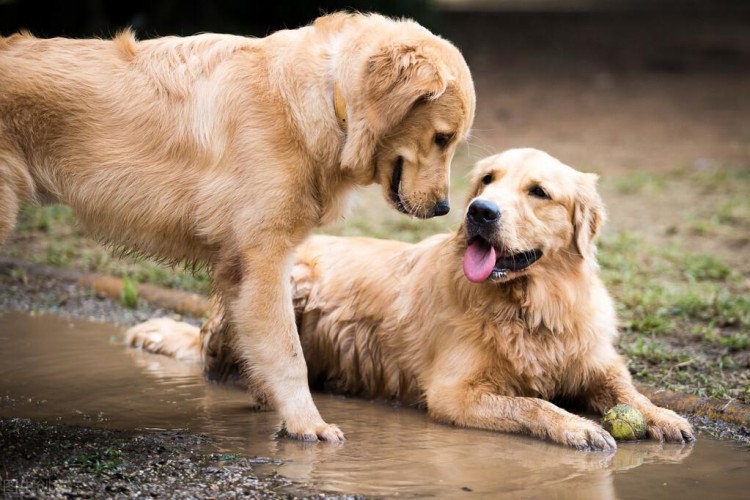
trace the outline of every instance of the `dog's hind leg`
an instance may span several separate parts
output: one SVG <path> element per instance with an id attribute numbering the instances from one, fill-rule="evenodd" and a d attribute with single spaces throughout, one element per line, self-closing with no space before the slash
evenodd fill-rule
<path id="1" fill-rule="evenodd" d="M 233 330 L 220 300 L 215 296 L 212 300 L 213 304 L 208 319 L 201 325 L 199 342 L 201 359 L 206 378 L 212 381 L 233 383 L 239 385 L 244 385 L 245 381 L 240 370 L 240 362 L 232 343 Z M 254 394 L 257 400 L 263 401 L 266 399 L 258 394 Z M 251 392 L 255 392 L 251 386 Z"/>
<path id="2" fill-rule="evenodd" d="M 179 360 L 196 361 L 201 359 L 198 327 L 183 322 L 179 322 L 169 318 L 154 318 L 128 329 L 126 333 L 126 344 L 135 348 L 139 348 L 152 353 L 165 355 Z"/>
<path id="3" fill-rule="evenodd" d="M 0 177 L 0 245 L 4 242 L 8 235 L 14 227 L 17 214 L 20 207 L 19 206 L 18 200 L 15 194 L 7 182 L 4 182 Z"/>
<path id="4" fill-rule="evenodd" d="M 17 215 L 20 209 L 21 203 L 32 198 L 33 190 L 33 183 L 29 174 L 22 162 L 9 154 L 0 140 L 0 244 L 3 243 L 15 225 Z"/>

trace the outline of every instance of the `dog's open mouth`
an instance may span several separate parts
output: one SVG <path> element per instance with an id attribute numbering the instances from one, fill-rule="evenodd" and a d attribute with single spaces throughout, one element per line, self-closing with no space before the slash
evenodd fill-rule
<path id="1" fill-rule="evenodd" d="M 534 249 L 512 254 L 505 253 L 496 249 L 486 240 L 479 235 L 470 240 L 464 255 L 463 267 L 466 277 L 471 281 L 476 283 L 483 282 L 489 279 L 498 279 L 507 277 L 509 273 L 523 270 L 530 266 L 542 256 L 542 250 Z"/>
<path id="2" fill-rule="evenodd" d="M 401 180 L 403 169 L 403 159 L 400 155 L 396 160 L 392 174 L 390 185 L 390 198 L 395 207 L 401 212 L 408 215 L 411 215 L 401 198 L 400 191 Z"/>

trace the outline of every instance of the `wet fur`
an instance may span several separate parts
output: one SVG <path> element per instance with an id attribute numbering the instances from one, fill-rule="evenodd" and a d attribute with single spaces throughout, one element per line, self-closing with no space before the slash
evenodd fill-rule
<path id="1" fill-rule="evenodd" d="M 596 176 L 576 171 L 538 150 L 513 150 L 481 161 L 473 173 L 471 198 L 493 199 L 501 208 L 503 216 L 497 242 L 510 247 L 543 249 L 544 256 L 529 268 L 498 282 L 470 283 L 462 272 L 462 260 L 468 244 L 465 225 L 453 234 L 436 235 L 417 244 L 362 238 L 313 237 L 301 246 L 292 274 L 295 305 L 303 348 L 312 381 L 339 392 L 425 405 L 431 417 L 455 425 L 529 434 L 581 449 L 610 449 L 616 446 L 610 435 L 596 423 L 563 410 L 549 401 L 560 399 L 575 400 L 599 415 L 619 402 L 637 407 L 648 420 L 650 438 L 675 442 L 694 439 L 689 423 L 671 411 L 657 407 L 634 389 L 624 361 L 613 347 L 618 334 L 613 303 L 599 276 L 594 242 L 605 218 L 604 207 L 595 187 Z M 554 199 L 542 200 L 529 196 L 529 187 L 542 184 Z M 216 323 L 201 330 L 202 340 L 216 342 Z M 130 331 L 132 342 L 143 342 L 142 327 Z M 183 339 L 187 343 L 198 336 L 197 328 Z M 493 181 L 486 185 L 482 180 L 489 174 Z M 203 358 L 207 365 L 216 360 Z"/>
<path id="2" fill-rule="evenodd" d="M 289 434 L 306 439 L 342 440 L 341 431 L 324 423 L 310 397 L 291 305 L 289 281 L 293 250 L 317 226 L 338 218 L 353 187 L 382 181 L 386 193 L 396 155 L 408 155 L 399 192 L 412 216 L 431 217 L 433 205 L 447 197 L 450 163 L 457 143 L 467 135 L 474 115 L 474 92 L 468 68 L 457 49 L 412 21 L 394 21 L 377 15 L 333 14 L 297 30 L 284 30 L 262 39 L 210 34 L 184 38 L 170 37 L 138 42 L 128 30 L 112 40 L 37 39 L 27 33 L 0 39 L 0 243 L 7 237 L 23 202 L 56 202 L 71 205 L 83 227 L 109 245 L 168 261 L 209 263 L 235 334 L 232 338 L 243 368 L 268 393 L 279 410 Z M 338 84 L 346 104 L 348 130 L 340 128 L 333 106 L 334 81 Z M 448 147 L 438 147 L 431 138 L 437 127 L 447 127 L 456 137 Z"/>

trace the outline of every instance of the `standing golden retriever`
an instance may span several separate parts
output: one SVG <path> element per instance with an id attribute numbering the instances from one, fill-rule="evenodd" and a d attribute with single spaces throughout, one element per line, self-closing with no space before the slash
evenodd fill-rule
<path id="1" fill-rule="evenodd" d="M 128 31 L 111 40 L 37 39 L 25 33 L 0 39 L 0 242 L 10 232 L 20 205 L 28 201 L 65 203 L 73 207 L 82 226 L 111 245 L 174 262 L 206 262 L 213 268 L 215 283 L 237 334 L 233 336 L 244 370 L 265 392 L 279 411 L 289 434 L 304 439 L 342 440 L 341 431 L 323 421 L 309 394 L 306 368 L 295 326 L 289 282 L 294 248 L 317 226 L 339 216 L 350 188 L 378 182 L 394 208 L 420 218 L 447 214 L 449 167 L 457 143 L 467 135 L 475 111 L 475 96 L 469 70 L 457 48 L 411 21 L 395 21 L 378 15 L 336 14 L 320 18 L 312 26 L 279 32 L 262 39 L 209 34 L 185 38 L 171 37 L 139 42 Z"/>
<path id="2" fill-rule="evenodd" d="M 529 434 L 581 449 L 599 450 L 616 448 L 613 438 L 597 423 L 564 411 L 549 400 L 573 398 L 599 414 L 618 403 L 629 403 L 645 414 L 651 439 L 681 442 L 694 440 L 690 424 L 670 410 L 657 407 L 635 390 L 624 362 L 613 347 L 617 332 L 613 303 L 599 276 L 594 243 L 605 216 L 602 202 L 596 191 L 596 175 L 581 173 L 534 149 L 517 149 L 485 159 L 474 169 L 470 200 L 463 224 L 456 233 L 434 236 L 416 244 L 361 238 L 313 237 L 301 246 L 293 274 L 293 291 L 303 349 L 310 371 L 310 380 L 345 393 L 390 398 L 424 404 L 432 418 L 462 426 Z M 202 330 L 167 319 L 152 320 L 130 329 L 128 342 L 152 351 L 215 362 L 208 348 L 222 332 L 220 314 L 207 322 Z"/>

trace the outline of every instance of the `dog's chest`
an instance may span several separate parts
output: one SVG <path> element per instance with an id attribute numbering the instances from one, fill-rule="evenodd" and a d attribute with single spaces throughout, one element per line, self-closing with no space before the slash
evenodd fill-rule
<path id="1" fill-rule="evenodd" d="M 569 339 L 563 334 L 555 334 L 544 328 L 531 332 L 518 325 L 514 325 L 505 328 L 501 335 L 496 336 L 497 346 L 496 371 L 503 376 L 494 377 L 500 392 L 515 396 L 550 398 L 565 391 L 567 373 L 572 365 L 576 363 L 577 356 L 568 344 Z"/>

